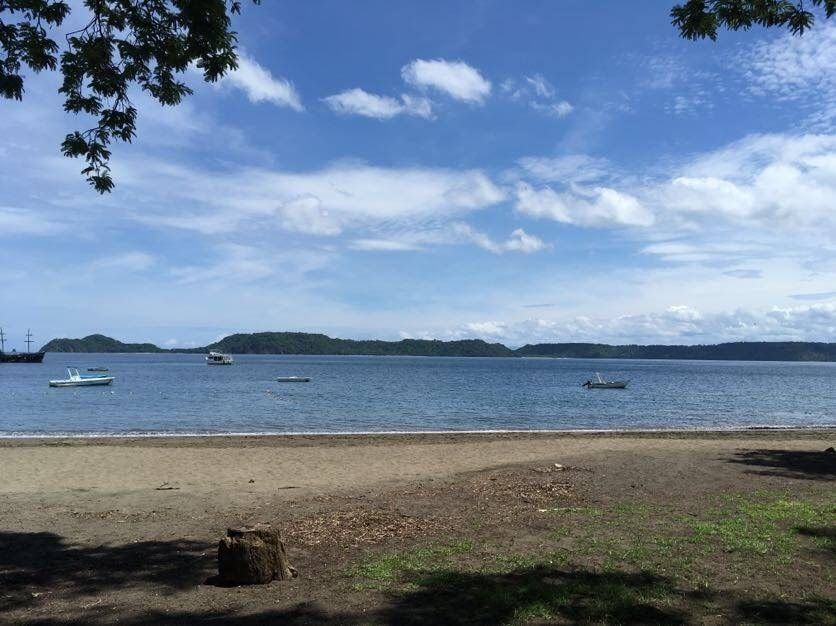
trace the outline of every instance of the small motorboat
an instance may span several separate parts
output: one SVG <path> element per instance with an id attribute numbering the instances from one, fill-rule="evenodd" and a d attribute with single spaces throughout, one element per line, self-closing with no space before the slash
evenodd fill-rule
<path id="1" fill-rule="evenodd" d="M 599 373 L 596 373 L 595 378 L 587 381 L 581 385 L 589 389 L 625 389 L 630 381 L 629 380 L 621 381 L 608 381 L 603 379 Z"/>
<path id="2" fill-rule="evenodd" d="M 109 370 L 107 367 L 99 366 L 95 367 L 91 367 L 87 368 L 88 373 L 89 372 L 108 372 Z"/>
<path id="3" fill-rule="evenodd" d="M 284 377 L 278 377 L 276 382 L 289 382 L 287 383 L 296 382 L 310 382 L 312 378 L 304 376 L 286 376 Z"/>
<path id="4" fill-rule="evenodd" d="M 114 376 L 92 375 L 81 375 L 77 368 L 67 367 L 68 379 L 63 379 L 49 380 L 49 387 L 95 386 L 109 385 L 114 381 Z"/>
<path id="5" fill-rule="evenodd" d="M 219 352 L 214 351 L 210 351 L 208 355 L 205 358 L 207 365 L 233 365 L 233 359 L 230 355 Z"/>

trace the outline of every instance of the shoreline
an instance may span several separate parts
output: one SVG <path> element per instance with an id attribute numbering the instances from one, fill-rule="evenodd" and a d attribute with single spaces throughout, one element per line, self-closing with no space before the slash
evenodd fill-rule
<path id="1" fill-rule="evenodd" d="M 226 443 L 268 445 L 339 445 L 345 443 L 426 443 L 547 439 L 593 438 L 598 439 L 669 439 L 792 438 L 811 439 L 836 434 L 836 424 L 819 426 L 771 426 L 647 429 L 602 429 L 468 430 L 320 432 L 312 432 L 152 433 L 98 434 L 36 434 L 0 435 L 0 447 L 51 445 L 129 445 L 133 443 L 162 443 L 173 445 L 209 443 L 220 444 Z"/>

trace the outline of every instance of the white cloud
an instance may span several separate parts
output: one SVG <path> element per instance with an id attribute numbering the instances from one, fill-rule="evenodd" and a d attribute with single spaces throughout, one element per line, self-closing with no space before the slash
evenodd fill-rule
<path id="1" fill-rule="evenodd" d="M 804 99 L 809 95 L 832 97 L 836 86 L 836 25 L 823 22 L 818 26 L 800 37 L 788 33 L 780 37 L 756 43 L 740 57 L 746 76 L 751 82 L 751 90 L 758 95 L 769 95 L 792 101 Z"/>
<path id="2" fill-rule="evenodd" d="M 374 239 L 367 238 L 363 239 L 356 239 L 351 242 L 349 247 L 355 250 L 368 251 L 412 251 L 420 249 L 420 246 L 410 242 L 394 239 Z"/>
<path id="3" fill-rule="evenodd" d="M 808 127 L 824 130 L 832 130 L 836 125 L 836 25 L 822 19 L 817 26 L 800 37 L 787 34 L 777 38 L 756 43 L 739 56 L 735 66 L 743 71 L 745 77 L 749 82 L 749 90 L 753 95 L 771 98 L 776 102 L 795 102 L 808 113 L 807 123 Z"/>
<path id="4" fill-rule="evenodd" d="M 558 192 L 548 187 L 536 189 L 526 183 L 518 183 L 516 191 L 516 210 L 532 217 L 546 218 L 565 223 L 589 227 L 608 228 L 620 226 L 648 226 L 654 223 L 653 214 L 644 207 L 636 197 L 605 187 L 584 188 L 578 185 L 572 185 L 571 191 Z"/>
<path id="5" fill-rule="evenodd" d="M 533 102 L 532 107 L 549 115 L 559 118 L 563 118 L 569 115 L 575 108 L 567 101 L 563 100 L 556 102 L 543 104 L 538 102 Z"/>
<path id="6" fill-rule="evenodd" d="M 66 226 L 34 211 L 26 210 L 17 208 L 0 206 L 0 237 L 14 235 L 52 235 L 65 230 Z"/>
<path id="7" fill-rule="evenodd" d="M 449 61 L 441 59 L 430 60 L 416 59 L 403 67 L 401 71 L 402 78 L 407 83 L 418 88 L 431 88 L 442 92 L 455 99 L 471 103 L 482 104 L 491 92 L 491 83 L 476 69 L 462 61 Z"/>
<path id="8" fill-rule="evenodd" d="M 357 164 L 338 164 L 325 169 L 306 172 L 288 172 L 256 168 L 223 170 L 218 172 L 176 167 L 145 160 L 136 163 L 138 177 L 135 182 L 122 180 L 122 188 L 137 185 L 139 190 L 145 190 L 145 196 L 139 196 L 133 215 L 139 221 L 214 234 L 233 232 L 254 222 L 261 224 L 278 217 L 278 225 L 289 230 L 314 234 L 332 235 L 351 228 L 367 228 L 377 225 L 409 225 L 432 219 L 446 220 L 497 204 L 505 198 L 505 192 L 481 171 L 419 168 L 383 168 Z M 158 203 L 160 197 L 175 198 L 193 208 L 186 214 L 172 215 Z M 149 195 L 143 181 L 154 179 L 157 194 Z"/>
<path id="9" fill-rule="evenodd" d="M 557 90 L 546 78 L 539 74 L 531 76 L 526 76 L 519 82 L 511 78 L 505 80 L 500 86 L 501 91 L 506 94 L 513 100 L 527 103 L 534 109 L 542 113 L 559 118 L 564 118 L 574 111 L 574 106 L 565 99 L 557 99 Z"/>
<path id="10" fill-rule="evenodd" d="M 301 276 L 308 272 L 322 267 L 329 261 L 329 255 L 321 252 L 308 250 L 286 250 L 278 253 L 254 246 L 230 243 L 213 245 L 211 260 L 208 264 L 176 267 L 171 269 L 171 274 L 180 284 L 206 283 L 216 286 L 223 286 L 233 282 L 237 287 L 240 283 L 257 281 L 275 276 L 279 273 L 282 277 L 293 276 Z"/>
<path id="11" fill-rule="evenodd" d="M 704 313 L 688 305 L 672 305 L 661 311 L 614 317 L 596 317 L 580 316 L 564 319 L 531 319 L 507 322 L 493 320 L 469 322 L 443 334 L 444 338 L 488 338 L 513 345 L 543 342 L 579 342 L 689 344 L 735 341 L 774 341 L 789 340 L 828 341 L 836 331 L 836 303 L 832 302 L 798 307 L 774 307 L 757 310 L 738 310 Z"/>
<path id="12" fill-rule="evenodd" d="M 335 112 L 348 115 L 356 115 L 378 119 L 389 119 L 402 114 L 421 117 L 429 119 L 433 115 L 431 102 L 425 98 L 402 94 L 400 101 L 387 96 L 381 96 L 369 93 L 359 88 L 354 88 L 322 99 Z"/>
<path id="13" fill-rule="evenodd" d="M 584 226 L 609 225 L 652 226 L 655 234 L 721 232 L 727 238 L 729 228 L 774 234 L 792 232 L 822 241 L 836 241 L 836 213 L 833 209 L 833 200 L 836 196 L 836 135 L 774 135 L 751 135 L 720 149 L 697 156 L 675 166 L 667 164 L 650 169 L 651 175 L 630 177 L 618 172 L 607 173 L 607 163 L 578 155 L 556 159 L 534 158 L 521 159 L 522 172 L 516 174 L 524 181 L 532 179 L 556 184 L 536 187 L 531 182 L 519 182 L 516 191 L 518 211 L 526 214 Z M 584 185 L 585 177 L 596 186 Z"/>
<path id="14" fill-rule="evenodd" d="M 531 77 L 525 77 L 525 81 L 533 88 L 536 95 L 543 98 L 552 98 L 555 94 L 555 89 L 542 75 L 536 74 Z"/>
<path id="15" fill-rule="evenodd" d="M 681 263 L 724 263 L 762 258 L 771 256 L 773 252 L 770 246 L 763 244 L 740 242 L 702 242 L 665 241 L 647 245 L 640 251 L 644 254 L 655 255 L 668 262 Z"/>
<path id="16" fill-rule="evenodd" d="M 93 269 L 101 269 L 127 271 L 143 271 L 148 269 L 156 263 L 156 257 L 148 253 L 140 251 L 134 251 L 113 256 L 105 257 L 93 261 L 89 266 Z"/>
<path id="17" fill-rule="evenodd" d="M 536 236 L 528 234 L 522 229 L 515 229 L 507 240 L 499 242 L 495 241 L 487 235 L 463 223 L 452 224 L 454 234 L 461 239 L 471 242 L 484 249 L 496 254 L 501 254 L 505 252 L 519 252 L 528 254 L 545 249 L 548 245 Z"/>
<path id="18" fill-rule="evenodd" d="M 244 91 L 252 103 L 269 102 L 278 106 L 290 108 L 297 111 L 304 111 L 300 96 L 291 82 L 283 78 L 273 76 L 269 71 L 245 54 L 239 52 L 238 68 L 230 73 L 221 80 L 222 84 L 231 85 Z"/>
<path id="19" fill-rule="evenodd" d="M 323 208 L 320 200 L 313 196 L 304 196 L 284 203 L 277 210 L 281 226 L 286 230 L 309 234 L 330 236 L 339 234 L 342 229 L 339 221 L 331 217 L 327 210 Z"/>
<path id="20" fill-rule="evenodd" d="M 519 160 L 519 164 L 524 171 L 525 176 L 542 182 L 577 183 L 584 183 L 602 179 L 611 174 L 612 168 L 607 160 L 603 158 L 597 158 L 582 154 L 573 154 L 560 157 L 526 157 Z"/>

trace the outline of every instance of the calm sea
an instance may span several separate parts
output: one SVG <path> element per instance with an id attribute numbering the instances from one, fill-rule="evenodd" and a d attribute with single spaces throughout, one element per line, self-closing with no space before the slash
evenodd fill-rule
<path id="1" fill-rule="evenodd" d="M 836 364 L 692 361 L 296 356 L 237 355 L 232 367 L 206 366 L 201 355 L 47 354 L 42 365 L 0 364 L 0 436 L 53 435 L 259 433 L 480 430 L 703 428 L 836 425 Z M 111 387 L 48 388 L 47 379 L 66 377 L 65 367 L 107 366 L 116 379 Z M 630 378 L 628 390 L 585 390 L 579 385 L 598 371 L 608 378 Z M 310 375 L 311 383 L 277 383 L 276 376 Z"/>

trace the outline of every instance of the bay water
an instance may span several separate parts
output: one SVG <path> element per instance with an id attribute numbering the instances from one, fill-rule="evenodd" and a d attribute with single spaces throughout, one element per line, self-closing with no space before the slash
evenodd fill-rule
<path id="1" fill-rule="evenodd" d="M 254 433 L 414 432 L 421 431 L 675 429 L 836 426 L 836 363 L 807 363 L 568 359 L 236 355 L 234 366 L 207 366 L 200 354 L 47 354 L 42 364 L 0 364 L 0 436 L 61 436 Z M 107 366 L 116 381 L 109 387 L 49 388 L 48 379 L 66 377 L 66 367 Z M 586 390 L 580 385 L 597 372 L 610 379 L 631 379 L 627 390 Z M 311 383 L 277 383 L 276 376 L 311 376 Z"/>

